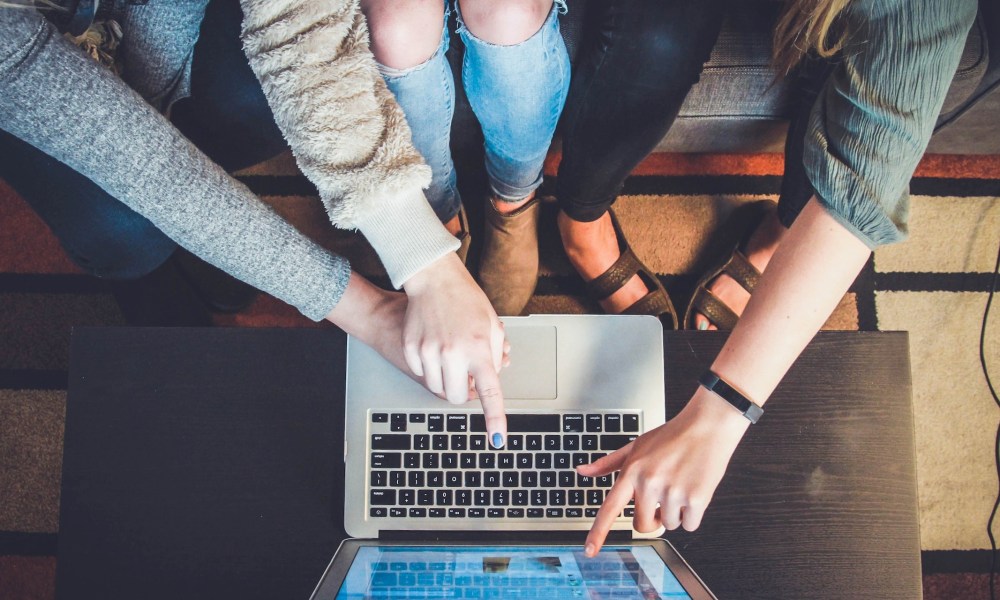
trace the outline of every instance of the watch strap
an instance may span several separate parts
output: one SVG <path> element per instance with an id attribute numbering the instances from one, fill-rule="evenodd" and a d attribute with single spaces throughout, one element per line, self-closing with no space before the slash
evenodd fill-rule
<path id="1" fill-rule="evenodd" d="M 706 370 L 699 378 L 699 384 L 709 391 L 714 393 L 725 400 L 743 414 L 751 423 L 756 424 L 763 413 L 763 408 L 750 400 L 726 382 L 720 378 L 717 374 L 710 370 Z"/>

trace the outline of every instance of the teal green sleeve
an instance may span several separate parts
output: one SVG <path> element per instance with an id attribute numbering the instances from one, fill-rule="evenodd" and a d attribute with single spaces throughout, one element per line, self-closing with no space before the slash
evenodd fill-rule
<path id="1" fill-rule="evenodd" d="M 977 13 L 977 0 L 857 0 L 847 8 L 846 19 L 849 36 L 843 55 L 813 107 L 805 139 L 804 166 L 819 201 L 834 217 L 871 248 L 906 238 L 909 203 L 909 182 L 933 132 L 933 128 L 958 65 L 967 35 Z"/>

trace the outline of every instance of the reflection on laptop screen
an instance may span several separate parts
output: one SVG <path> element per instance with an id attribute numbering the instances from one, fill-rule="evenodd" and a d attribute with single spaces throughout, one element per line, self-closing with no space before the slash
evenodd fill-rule
<path id="1" fill-rule="evenodd" d="M 553 600 L 630 599 L 650 600 L 659 598 L 686 599 L 691 598 L 654 550 L 645 546 L 605 547 L 596 558 L 586 558 L 583 553 L 572 548 L 539 546 L 522 548 L 487 546 L 450 547 L 361 547 L 338 594 L 337 599 L 388 598 L 543 598 Z"/>

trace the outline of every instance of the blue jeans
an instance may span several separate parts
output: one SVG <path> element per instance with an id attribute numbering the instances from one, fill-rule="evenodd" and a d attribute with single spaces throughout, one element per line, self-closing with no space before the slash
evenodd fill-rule
<path id="1" fill-rule="evenodd" d="M 485 141 L 486 169 L 491 190 L 500 200 L 517 201 L 526 197 L 541 185 L 543 164 L 569 88 L 570 78 L 569 56 L 559 30 L 558 13 L 565 5 L 556 0 L 548 17 L 538 32 L 524 42 L 509 46 L 491 44 L 477 38 L 469 32 L 458 13 L 458 32 L 465 46 L 462 68 L 462 81 L 471 106 L 483 130 Z M 455 104 L 455 89 L 452 71 L 445 55 L 449 47 L 448 12 L 447 7 L 440 46 L 431 58 L 418 66 L 407 69 L 395 69 L 380 65 L 383 77 L 406 115 L 414 145 L 432 168 L 432 183 L 424 194 L 443 223 L 457 215 L 461 205 L 449 143 Z"/>
<path id="2" fill-rule="evenodd" d="M 145 218 L 111 196 L 87 178 L 30 145 L 0 129 L 0 176 L 26 200 L 51 229 L 73 261 L 90 274 L 114 280 L 131 280 L 147 275 L 163 264 L 177 249 L 176 244 Z M 173 108 L 174 121 L 180 130 L 211 158 L 226 169 L 233 170 L 252 165 L 282 152 L 286 147 L 258 83 L 242 50 L 239 38 L 242 13 L 236 0 L 213 0 L 207 8 L 192 66 L 192 97 L 179 101 Z"/>

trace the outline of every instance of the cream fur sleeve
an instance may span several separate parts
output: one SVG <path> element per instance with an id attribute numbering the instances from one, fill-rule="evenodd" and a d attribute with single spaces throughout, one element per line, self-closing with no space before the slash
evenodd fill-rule
<path id="1" fill-rule="evenodd" d="M 318 189 L 332 222 L 339 227 L 360 229 L 378 253 L 394 285 L 399 288 L 414 273 L 458 246 L 458 241 L 443 228 L 421 192 L 430 182 L 430 170 L 411 143 L 411 135 L 402 112 L 380 76 L 370 50 L 367 25 L 357 0 L 240 0 L 244 12 L 243 43 L 249 62 L 261 83 L 277 123 L 291 147 L 300 169 Z"/>

